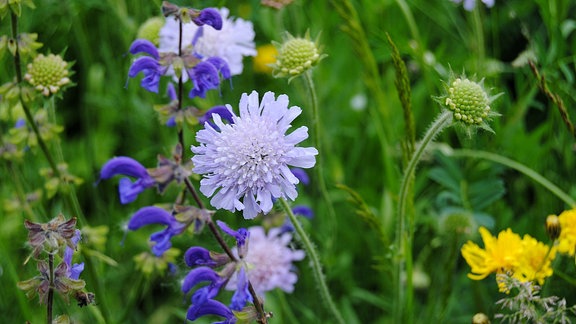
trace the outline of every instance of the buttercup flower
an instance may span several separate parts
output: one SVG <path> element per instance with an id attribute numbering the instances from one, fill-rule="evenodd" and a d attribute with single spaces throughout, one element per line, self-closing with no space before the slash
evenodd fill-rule
<path id="1" fill-rule="evenodd" d="M 254 40 L 255 34 L 252 23 L 239 18 L 229 17 L 229 10 L 221 7 L 218 11 L 222 18 L 222 25 L 220 30 L 209 28 L 202 28 L 192 23 L 185 23 L 182 27 L 182 46 L 186 47 L 194 45 L 193 51 L 202 57 L 218 57 L 224 60 L 227 64 L 230 70 L 231 75 L 238 75 L 242 73 L 243 69 L 243 56 L 256 56 Z M 167 19 L 165 25 L 160 31 L 160 51 L 170 52 L 178 52 L 178 44 L 179 22 L 173 19 Z M 198 38 L 197 39 L 193 45 L 194 38 Z"/>
<path id="2" fill-rule="evenodd" d="M 212 114 L 216 128 L 205 122 L 205 129 L 199 131 L 196 136 L 199 145 L 190 147 L 195 155 L 192 159 L 194 166 L 193 172 L 204 176 L 200 183 L 200 190 L 205 196 L 210 197 L 212 206 L 231 211 L 242 210 L 244 218 L 253 219 L 259 212 L 268 213 L 272 208 L 274 199 L 283 198 L 294 200 L 298 194 L 295 186 L 299 181 L 290 170 L 289 166 L 311 168 L 315 163 L 315 155 L 319 154 L 315 148 L 309 147 L 304 148 L 294 146 L 308 138 L 307 128 L 303 126 L 285 136 L 286 131 L 291 127 L 291 122 L 301 113 L 301 109 L 295 106 L 288 108 L 288 96 L 280 95 L 276 100 L 273 92 L 267 92 L 259 103 L 258 93 L 254 91 L 249 95 L 243 94 L 240 101 L 240 116 L 233 113 L 231 105 L 226 106 L 232 114 L 233 124 L 224 124 L 219 114 Z"/>
<path id="3" fill-rule="evenodd" d="M 267 234 L 262 226 L 256 226 L 248 229 L 250 233 L 249 240 L 249 247 L 246 254 L 242 259 L 246 263 L 247 278 L 252 284 L 257 294 L 263 296 L 265 292 L 278 288 L 286 292 L 291 293 L 294 289 L 294 285 L 297 281 L 297 275 L 293 271 L 293 262 L 302 260 L 306 256 L 303 250 L 293 250 L 288 246 L 292 240 L 292 236 L 289 232 L 284 232 L 279 228 L 271 228 Z M 238 281 L 242 279 L 241 274 L 237 272 L 231 278 L 226 287 L 229 290 L 235 290 L 239 284 Z M 237 253 L 237 249 L 234 247 L 233 252 Z"/>
<path id="4" fill-rule="evenodd" d="M 463 256 L 471 268 L 471 272 L 468 277 L 474 280 L 480 280 L 485 278 L 492 273 L 506 273 L 522 282 L 537 280 L 541 285 L 545 278 L 552 275 L 552 269 L 550 265 L 555 256 L 555 248 L 549 251 L 547 246 L 526 234 L 523 239 L 517 234 L 508 229 L 499 233 L 497 237 L 493 237 L 486 228 L 482 227 L 479 230 L 485 246 L 484 250 L 470 240 L 462 247 L 461 252 Z M 499 283 L 500 291 L 507 292 L 509 289 Z"/>
<path id="5" fill-rule="evenodd" d="M 27 71 L 25 78 L 27 81 L 45 96 L 58 93 L 63 87 L 71 83 L 68 69 L 70 65 L 59 56 L 52 54 L 45 56 L 41 54 L 36 57 L 32 63 L 28 64 Z"/>
<path id="6" fill-rule="evenodd" d="M 463 2 L 464 9 L 468 11 L 472 11 L 475 7 L 478 0 L 452 0 L 453 2 L 458 3 L 458 4 Z M 495 1 L 493 0 L 480 0 L 489 8 L 490 8 L 494 5 Z"/>
<path id="7" fill-rule="evenodd" d="M 267 74 L 271 73 L 273 69 L 272 69 L 271 65 L 276 62 L 276 56 L 278 55 L 278 51 L 273 44 L 262 45 L 257 47 L 257 55 L 253 58 L 254 66 L 254 72 L 262 73 Z"/>
<path id="8" fill-rule="evenodd" d="M 558 217 L 560 225 L 560 235 L 558 239 L 558 252 L 567 254 L 571 256 L 575 256 L 576 244 L 576 209 L 573 209 L 562 212 Z"/>

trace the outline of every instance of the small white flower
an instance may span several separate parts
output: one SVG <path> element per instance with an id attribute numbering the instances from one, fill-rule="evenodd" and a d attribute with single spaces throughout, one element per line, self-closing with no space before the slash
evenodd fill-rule
<path id="1" fill-rule="evenodd" d="M 242 73 L 243 69 L 243 64 L 242 60 L 244 56 L 254 56 L 257 54 L 254 41 L 255 34 L 252 23 L 239 18 L 228 17 L 230 11 L 226 8 L 220 8 L 219 11 L 222 17 L 223 24 L 221 30 L 203 27 L 202 34 L 198 39 L 194 47 L 194 51 L 202 56 L 209 57 L 217 56 L 223 59 L 227 62 L 232 75 L 238 75 Z M 179 22 L 174 19 L 167 19 L 165 25 L 160 31 L 160 41 L 159 52 L 178 52 Z M 191 22 L 183 25 L 182 32 L 182 46 L 186 47 L 191 45 L 199 27 Z"/>
<path id="2" fill-rule="evenodd" d="M 312 168 L 315 163 L 315 156 L 319 153 L 314 147 L 303 148 L 294 146 L 308 138 L 307 127 L 301 126 L 288 135 L 284 135 L 291 126 L 291 122 L 302 112 L 301 108 L 294 106 L 288 108 L 288 96 L 280 95 L 276 100 L 273 92 L 266 92 L 259 104 L 258 92 L 254 91 L 249 95 L 243 93 L 239 105 L 240 116 L 234 113 L 231 106 L 227 104 L 227 109 L 231 112 L 233 123 L 225 125 L 218 114 L 211 115 L 216 127 L 212 127 L 209 123 L 205 123 L 205 129 L 199 131 L 196 136 L 199 146 L 192 146 L 191 151 L 196 154 L 192 159 L 195 166 L 193 172 L 204 175 L 200 183 L 200 191 L 208 197 L 214 195 L 211 200 L 212 206 L 232 211 L 243 210 L 244 219 L 253 219 L 259 212 L 268 213 L 272 208 L 274 199 L 283 198 L 294 200 L 298 194 L 295 186 L 299 181 L 292 173 L 288 167 Z"/>
<path id="3" fill-rule="evenodd" d="M 292 272 L 293 268 L 293 262 L 302 260 L 306 256 L 303 250 L 292 250 L 289 246 L 293 236 L 288 232 L 282 233 L 280 228 L 271 228 L 267 235 L 262 226 L 256 226 L 248 229 L 250 233 L 248 244 L 248 251 L 246 255 L 243 259 L 246 265 L 247 276 L 252 285 L 259 296 L 263 296 L 265 292 L 278 288 L 289 293 L 293 292 L 294 286 L 298 279 L 296 273 Z M 235 290 L 237 286 L 236 272 L 231 278 L 226 288 L 230 290 Z M 233 252 L 238 253 L 235 249 Z"/>

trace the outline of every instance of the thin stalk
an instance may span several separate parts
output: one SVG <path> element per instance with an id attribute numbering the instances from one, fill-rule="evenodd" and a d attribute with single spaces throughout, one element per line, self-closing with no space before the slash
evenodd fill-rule
<path id="1" fill-rule="evenodd" d="M 450 155 L 457 156 L 464 156 L 484 159 L 501 164 L 518 171 L 524 174 L 545 188 L 564 202 L 571 207 L 576 207 L 576 201 L 569 195 L 557 186 L 547 179 L 532 169 L 523 164 L 503 156 L 496 154 L 484 151 L 462 149 L 460 150 L 455 150 L 449 153 Z"/>
<path id="2" fill-rule="evenodd" d="M 398 323 L 404 322 L 408 323 L 412 322 L 413 310 L 413 290 L 412 273 L 413 269 L 412 250 L 413 236 L 415 220 L 414 213 L 406 216 L 406 208 L 408 201 L 410 184 L 414 176 L 416 167 L 427 147 L 442 130 L 449 126 L 452 120 L 452 112 L 444 110 L 432 124 L 417 147 L 406 168 L 403 176 L 400 189 L 398 207 L 397 230 L 396 238 L 398 248 L 402 257 L 398 260 L 396 276 L 395 278 L 397 286 L 396 311 L 395 316 Z M 406 294 L 403 290 L 404 286 L 402 278 L 402 274 L 405 269 L 406 281 Z"/>
<path id="3" fill-rule="evenodd" d="M 46 306 L 47 304 L 47 324 L 51 324 L 52 323 L 53 315 L 53 309 L 54 287 L 54 255 L 50 253 L 48 254 L 49 276 L 49 287 Z"/>
<path id="4" fill-rule="evenodd" d="M 313 129 L 313 139 L 314 145 L 318 151 L 317 161 L 315 170 L 317 175 L 320 193 L 327 206 L 329 218 L 325 224 L 332 227 L 334 233 L 334 228 L 336 224 L 336 216 L 334 208 L 328 192 L 324 174 L 323 159 L 323 148 L 321 136 L 321 124 L 319 111 L 317 97 L 311 71 L 309 69 L 304 75 L 305 83 L 308 89 L 310 96 L 313 117 L 311 125 Z"/>
<path id="5" fill-rule="evenodd" d="M 486 53 L 485 52 L 485 44 L 481 12 L 482 9 L 480 5 L 476 5 L 472 12 L 473 20 L 473 27 L 477 44 L 477 57 L 476 55 L 477 63 L 477 71 L 479 72 L 483 70 L 485 57 Z"/>
<path id="6" fill-rule="evenodd" d="M 232 261 L 237 262 L 239 261 L 232 251 L 225 241 L 217 227 L 214 223 L 210 217 L 206 222 L 211 232 L 218 243 Z M 263 306 L 251 282 L 249 280 L 248 285 L 249 291 L 251 295 L 257 312 L 259 317 L 258 322 L 262 324 L 267 324 L 267 316 Z M 193 198 L 196 202 L 199 208 L 205 209 L 204 205 L 196 191 L 194 187 L 188 178 L 186 178 L 185 183 L 186 187 L 191 194 Z"/>
<path id="7" fill-rule="evenodd" d="M 288 215 L 296 232 L 298 237 L 302 243 L 305 251 L 311 263 L 313 275 L 317 283 L 320 294 L 333 318 L 340 324 L 345 324 L 343 318 L 335 304 L 330 293 L 323 274 L 320 260 L 312 242 L 302 227 L 285 199 L 281 198 L 279 200 L 283 208 Z"/>

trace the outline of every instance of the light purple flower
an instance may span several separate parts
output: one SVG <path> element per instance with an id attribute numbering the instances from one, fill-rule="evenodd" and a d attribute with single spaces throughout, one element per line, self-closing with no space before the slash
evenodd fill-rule
<path id="1" fill-rule="evenodd" d="M 144 207 L 140 209 L 133 215 L 128 224 L 128 230 L 136 230 L 146 225 L 155 224 L 160 224 L 168 226 L 164 230 L 154 233 L 150 237 L 151 241 L 156 242 L 152 248 L 152 252 L 157 256 L 162 256 L 164 252 L 171 248 L 171 238 L 176 235 L 180 234 L 186 227 L 186 225 L 179 222 L 176 219 L 170 212 L 158 207 L 151 206 L 147 207 Z"/>
<path id="2" fill-rule="evenodd" d="M 470 11 L 471 11 L 475 8 L 477 0 L 452 0 L 453 2 L 458 3 L 458 4 L 463 2 L 463 6 L 465 10 Z M 480 0 L 489 8 L 493 7 L 495 2 L 494 0 Z"/>
<path id="3" fill-rule="evenodd" d="M 122 204 L 126 204 L 135 200 L 139 194 L 146 189 L 154 186 L 156 182 L 148 173 L 147 169 L 137 161 L 129 157 L 124 157 L 122 156 L 113 158 L 106 163 L 102 168 L 100 174 L 100 179 L 108 179 L 116 175 L 120 174 L 136 178 L 137 180 L 133 182 L 127 178 L 122 178 L 119 183 L 119 190 L 120 200 Z"/>
<path id="4" fill-rule="evenodd" d="M 294 200 L 298 194 L 295 186 L 299 181 L 288 167 L 312 168 L 318 151 L 312 147 L 295 147 L 308 137 L 307 128 L 303 126 L 286 135 L 287 130 L 291 127 L 291 123 L 303 110 L 295 106 L 288 108 L 288 97 L 282 94 L 276 99 L 274 93 L 266 92 L 259 103 L 258 92 L 254 91 L 249 95 L 243 94 L 239 103 L 240 116 L 233 113 L 231 105 L 226 105 L 232 115 L 233 123 L 225 124 L 217 113 L 212 115 L 216 128 L 205 122 L 205 129 L 199 131 L 195 136 L 200 146 L 192 146 L 194 172 L 205 176 L 200 183 L 200 190 L 205 196 L 210 197 L 212 206 L 231 211 L 242 210 L 245 219 L 253 219 L 259 212 L 268 213 L 272 208 L 274 199 L 283 198 Z"/>
<path id="5" fill-rule="evenodd" d="M 222 23 L 221 30 L 210 28 L 204 28 L 202 32 L 202 36 L 197 39 L 194 45 L 194 51 L 203 57 L 220 57 L 226 61 L 230 69 L 231 75 L 238 75 L 242 73 L 243 69 L 243 57 L 248 56 L 255 56 L 257 53 L 254 42 L 255 34 L 252 23 L 239 18 L 230 17 L 228 8 L 220 8 L 218 10 L 222 18 Z M 167 19 L 165 24 L 160 33 L 159 48 L 163 51 L 168 51 L 177 52 L 178 46 L 178 42 L 179 22 L 173 19 Z M 200 27 L 193 23 L 187 23 L 182 26 L 183 33 L 182 38 L 183 48 L 191 45 Z"/>
<path id="6" fill-rule="evenodd" d="M 262 226 L 256 226 L 248 229 L 250 233 L 249 248 L 246 255 L 242 260 L 246 263 L 247 278 L 252 284 L 257 294 L 261 297 L 266 292 L 276 288 L 279 288 L 286 292 L 291 293 L 294 289 L 294 285 L 297 281 L 297 276 L 293 271 L 293 262 L 302 260 L 305 256 L 304 250 L 293 250 L 289 247 L 292 237 L 291 233 L 285 232 L 283 234 L 281 228 L 271 228 L 267 234 Z M 231 278 L 226 287 L 227 290 L 236 290 L 238 285 L 238 280 L 243 280 L 237 271 Z M 232 252 L 237 253 L 235 247 Z"/>

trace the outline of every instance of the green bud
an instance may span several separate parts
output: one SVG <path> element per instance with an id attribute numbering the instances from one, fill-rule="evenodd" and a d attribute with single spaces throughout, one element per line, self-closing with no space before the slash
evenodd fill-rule
<path id="1" fill-rule="evenodd" d="M 36 57 L 32 63 L 28 64 L 28 70 L 25 76 L 26 80 L 45 96 L 58 93 L 64 86 L 68 85 L 72 82 L 69 78 L 69 64 L 59 56 L 52 54 L 45 56 L 41 54 Z"/>
<path id="2" fill-rule="evenodd" d="M 283 44 L 274 43 L 278 50 L 277 61 L 272 65 L 274 77 L 289 77 L 291 79 L 305 72 L 318 64 L 318 62 L 327 55 L 322 54 L 317 42 L 310 41 L 309 33 L 307 32 L 304 38 L 295 38 L 287 32 Z"/>
<path id="3" fill-rule="evenodd" d="M 147 20 L 142 24 L 138 30 L 137 34 L 137 38 L 141 39 L 145 39 L 151 41 L 155 46 L 159 46 L 159 33 L 165 22 L 165 20 L 161 17 L 152 17 Z"/>

